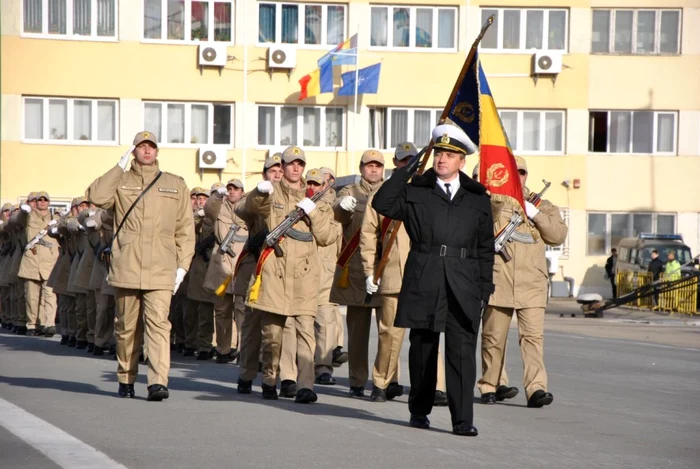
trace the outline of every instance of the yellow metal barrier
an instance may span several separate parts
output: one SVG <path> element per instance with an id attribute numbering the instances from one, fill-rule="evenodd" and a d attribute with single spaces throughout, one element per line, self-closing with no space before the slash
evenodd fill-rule
<path id="1" fill-rule="evenodd" d="M 675 313 L 686 314 L 695 314 L 697 310 L 698 280 L 696 277 L 691 277 L 676 285 L 674 290 L 660 293 L 649 297 L 637 299 L 637 300 L 628 304 L 631 306 L 666 311 L 671 314 Z M 653 277 L 651 273 L 647 272 L 623 271 L 618 271 L 616 279 L 618 292 L 618 296 L 622 296 L 653 282 Z M 663 273 L 659 284 L 659 288 L 663 288 Z"/>

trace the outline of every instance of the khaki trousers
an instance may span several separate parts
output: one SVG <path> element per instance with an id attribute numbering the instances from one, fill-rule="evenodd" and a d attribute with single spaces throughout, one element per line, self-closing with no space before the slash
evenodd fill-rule
<path id="1" fill-rule="evenodd" d="M 244 318 L 245 310 L 244 297 L 240 295 L 236 296 L 229 294 L 223 296 L 218 298 L 214 309 L 215 313 L 216 329 L 217 353 L 227 355 L 233 350 L 239 350 L 239 336 Z"/>
<path id="2" fill-rule="evenodd" d="M 482 378 L 478 381 L 478 386 L 482 394 L 496 391 L 497 386 L 502 383 L 501 379 L 504 371 L 505 351 L 507 336 L 514 309 L 488 306 L 485 311 L 483 319 L 482 344 Z M 543 357 L 543 346 L 544 308 L 524 308 L 515 311 L 518 319 L 519 341 L 524 367 L 523 385 L 528 399 L 537 390 L 547 390 L 547 377 Z"/>
<path id="3" fill-rule="evenodd" d="M 59 304 L 59 314 L 61 326 L 61 335 L 70 336 L 75 336 L 75 322 L 74 318 L 75 298 L 69 295 L 60 295 L 61 297 Z"/>
<path id="4" fill-rule="evenodd" d="M 315 319 L 315 337 L 316 341 L 315 360 L 315 375 L 318 376 L 324 373 L 333 374 L 332 355 L 333 351 L 337 345 L 338 330 L 340 326 L 337 322 L 336 312 L 338 308 L 336 304 L 319 305 Z"/>
<path id="5" fill-rule="evenodd" d="M 210 352 L 214 346 L 214 303 L 203 302 L 199 302 L 197 311 L 198 323 L 196 345 L 199 352 Z"/>
<path id="6" fill-rule="evenodd" d="M 56 297 L 51 287 L 47 287 L 47 281 L 25 280 L 24 287 L 26 302 L 26 325 L 28 330 L 34 330 L 39 323 L 45 327 L 52 327 L 55 325 L 56 305 Z"/>
<path id="7" fill-rule="evenodd" d="M 116 288 L 115 301 L 117 309 L 116 313 L 115 330 L 118 367 L 117 376 L 120 383 L 132 384 L 137 380 L 139 357 L 145 329 L 145 354 L 149 359 L 147 381 L 149 386 L 156 384 L 167 386 L 170 363 L 170 348 L 169 344 L 170 324 L 168 320 L 169 305 L 172 298 L 172 290 L 137 290 Z"/>
<path id="8" fill-rule="evenodd" d="M 241 354 L 239 360 L 239 379 L 242 381 L 251 381 L 255 379 L 257 375 L 260 361 L 262 334 L 262 320 L 263 312 L 246 307 L 241 328 Z"/>
<path id="9" fill-rule="evenodd" d="M 27 318 L 26 307 L 25 280 L 20 278 L 14 286 L 15 301 L 14 310 L 14 324 L 18 326 L 22 327 L 26 326 Z"/>
<path id="10" fill-rule="evenodd" d="M 199 302 L 190 299 L 186 297 L 183 300 L 184 305 L 183 309 L 184 313 L 184 322 L 185 347 L 193 350 L 197 348 L 198 322 L 198 312 Z"/>
<path id="11" fill-rule="evenodd" d="M 344 322 L 338 305 L 336 305 L 334 312 L 335 312 L 337 328 L 336 347 L 340 347 L 343 348 L 345 343 L 344 339 L 345 335 L 345 331 Z"/>
<path id="12" fill-rule="evenodd" d="M 298 374 L 295 378 L 299 389 L 313 389 L 314 381 L 314 353 L 315 349 L 314 322 L 313 316 L 292 316 L 288 317 L 272 313 L 263 312 L 262 323 L 263 371 L 263 385 L 276 386 L 277 377 L 281 354 L 284 329 L 287 321 L 293 321 L 296 332 L 295 343 L 296 341 Z"/>
<path id="13" fill-rule="evenodd" d="M 95 291 L 89 291 L 86 296 L 86 316 L 87 332 L 86 336 L 88 343 L 95 344 L 95 330 L 96 324 L 97 304 L 96 300 Z"/>
<path id="14" fill-rule="evenodd" d="M 87 295 L 84 293 L 78 293 L 76 296 L 76 305 L 75 309 L 76 327 L 76 340 L 86 342 L 87 340 L 87 333 L 88 329 L 87 324 Z"/>
<path id="15" fill-rule="evenodd" d="M 398 294 L 394 295 L 381 295 L 381 308 L 377 310 L 377 314 L 376 318 L 378 333 L 378 346 L 373 371 L 373 385 L 381 389 L 386 389 L 390 383 L 398 383 L 400 376 L 400 357 L 401 349 L 405 334 L 405 329 L 394 326 L 398 303 Z"/>
<path id="16" fill-rule="evenodd" d="M 185 344 L 184 319 L 184 309 L 186 294 L 178 293 L 172 299 L 170 308 L 169 317 L 172 329 L 171 338 L 175 344 Z"/>
<path id="17" fill-rule="evenodd" d="M 2 310 L 2 314 L 3 322 L 11 322 L 12 318 L 10 312 L 10 290 L 9 286 L 0 287 L 0 299 Z"/>
<path id="18" fill-rule="evenodd" d="M 369 342 L 372 312 L 372 308 L 364 307 L 348 306 L 347 309 L 348 353 L 349 381 L 351 387 L 365 387 L 369 376 L 369 369 L 368 365 L 369 355 Z M 382 313 L 378 309 L 377 316 Z"/>
<path id="19" fill-rule="evenodd" d="M 114 296 L 110 295 L 102 294 L 101 290 L 97 290 L 96 294 L 98 298 L 94 340 L 95 345 L 104 348 L 108 348 L 114 341 L 115 306 Z"/>
<path id="20" fill-rule="evenodd" d="M 297 362 L 297 341 L 296 320 L 292 317 L 288 317 L 284 324 L 281 347 L 281 355 L 279 361 L 279 376 L 281 381 L 292 381 L 296 382 L 298 373 Z"/>

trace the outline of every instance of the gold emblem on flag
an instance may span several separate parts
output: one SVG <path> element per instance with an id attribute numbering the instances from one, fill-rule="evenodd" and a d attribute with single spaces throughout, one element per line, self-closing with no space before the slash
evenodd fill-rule
<path id="1" fill-rule="evenodd" d="M 468 102 L 459 102 L 455 107 L 454 111 L 454 115 L 462 121 L 469 124 L 473 122 L 475 117 L 474 108 L 472 104 Z"/>
<path id="2" fill-rule="evenodd" d="M 509 172 L 503 164 L 499 163 L 495 163 L 490 166 L 487 170 L 486 179 L 486 186 L 500 187 L 504 185 L 508 182 L 509 178 Z"/>
<path id="3" fill-rule="evenodd" d="M 448 134 L 446 133 L 442 135 L 442 136 L 440 139 L 440 143 L 445 144 L 449 144 L 450 142 L 450 138 Z"/>

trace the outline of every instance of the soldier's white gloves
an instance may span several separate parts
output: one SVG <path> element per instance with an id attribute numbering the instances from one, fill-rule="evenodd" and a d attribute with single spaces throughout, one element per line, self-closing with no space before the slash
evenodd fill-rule
<path id="1" fill-rule="evenodd" d="M 32 209 L 31 208 L 30 206 L 26 204 L 22 204 L 20 207 L 20 209 L 26 213 L 30 213 Z"/>
<path id="2" fill-rule="evenodd" d="M 77 227 L 78 231 L 85 232 L 86 230 L 86 229 L 82 224 L 78 224 Z"/>
<path id="3" fill-rule="evenodd" d="M 220 187 L 215 191 L 222 197 L 226 195 L 227 193 L 227 188 L 225 187 Z"/>
<path id="4" fill-rule="evenodd" d="M 58 228 L 54 227 L 50 229 L 51 234 L 52 234 L 56 235 L 58 232 Z"/>
<path id="5" fill-rule="evenodd" d="M 88 219 L 87 221 L 86 219 L 85 226 L 88 228 L 96 228 L 97 226 L 97 222 L 93 219 Z"/>
<path id="6" fill-rule="evenodd" d="M 375 285 L 374 279 L 375 278 L 371 275 L 366 278 L 366 290 L 368 294 L 373 294 L 377 292 L 379 288 L 379 285 L 381 281 L 381 278 Z"/>
<path id="7" fill-rule="evenodd" d="M 91 217 L 95 216 L 96 212 L 91 210 L 91 211 L 88 212 L 88 216 Z"/>
<path id="8" fill-rule="evenodd" d="M 533 219 L 540 211 L 531 203 L 527 201 L 525 201 L 525 207 L 528 218 Z"/>
<path id="9" fill-rule="evenodd" d="M 340 204 L 339 204 L 342 209 L 347 211 L 352 212 L 354 211 L 357 204 L 357 201 L 355 197 L 351 196 L 345 196 L 340 202 Z"/>
<path id="10" fill-rule="evenodd" d="M 310 199 L 309 198 L 305 198 L 303 199 L 297 203 L 297 207 L 301 208 L 308 216 L 316 207 L 316 204 Z"/>
<path id="11" fill-rule="evenodd" d="M 58 223 L 57 220 L 53 219 L 48 223 L 48 226 L 53 226 L 57 224 Z"/>
<path id="12" fill-rule="evenodd" d="M 196 213 L 199 217 L 204 217 L 205 215 L 205 213 L 203 209 L 199 209 Z"/>
<path id="13" fill-rule="evenodd" d="M 176 272 L 175 284 L 174 286 L 173 295 L 175 295 L 185 276 L 187 272 L 186 270 L 182 268 L 178 268 Z"/>
<path id="14" fill-rule="evenodd" d="M 265 194 L 272 194 L 274 191 L 273 184 L 269 181 L 262 181 L 257 184 L 257 190 L 262 193 Z"/>
<path id="15" fill-rule="evenodd" d="M 118 166 L 122 168 L 123 171 L 125 171 L 130 159 L 130 157 L 135 148 L 134 144 L 130 147 L 127 152 L 122 155 L 118 163 Z"/>

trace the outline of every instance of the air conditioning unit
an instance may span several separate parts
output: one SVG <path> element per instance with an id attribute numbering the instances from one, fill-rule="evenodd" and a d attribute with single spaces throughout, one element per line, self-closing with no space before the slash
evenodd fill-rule
<path id="1" fill-rule="evenodd" d="M 215 43 L 211 42 L 208 42 L 199 44 L 198 53 L 198 66 L 205 66 L 224 67 L 227 63 L 228 56 L 227 53 L 227 48 L 226 44 Z"/>
<path id="2" fill-rule="evenodd" d="M 296 46 L 292 45 L 276 45 L 268 48 L 268 68 L 271 69 L 288 69 L 286 70 L 294 69 L 296 65 Z"/>
<path id="3" fill-rule="evenodd" d="M 534 74 L 547 74 L 551 75 L 558 74 L 562 71 L 562 53 L 554 51 L 537 51 L 534 55 Z"/>
<path id="4" fill-rule="evenodd" d="M 225 169 L 227 165 L 227 153 L 226 149 L 215 147 L 200 147 L 198 153 L 198 157 L 199 169 Z"/>

